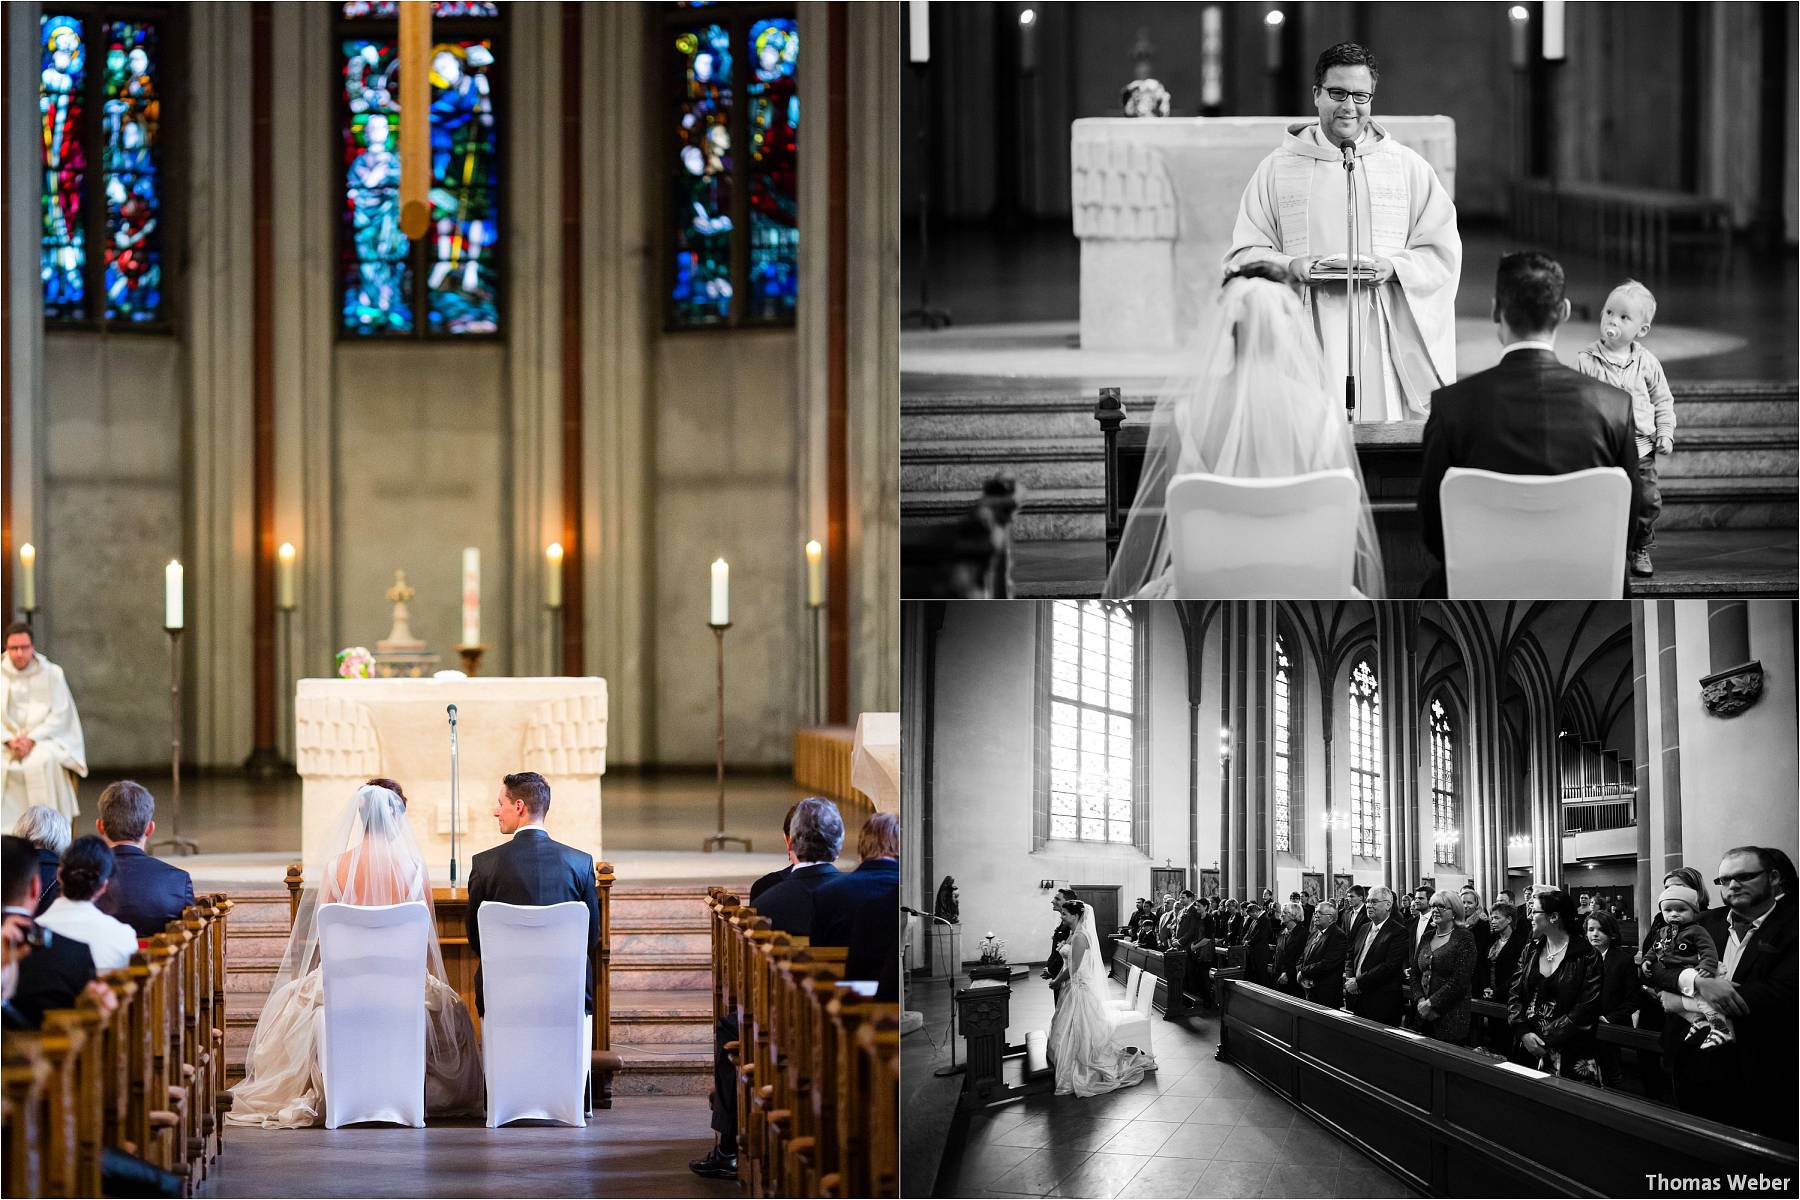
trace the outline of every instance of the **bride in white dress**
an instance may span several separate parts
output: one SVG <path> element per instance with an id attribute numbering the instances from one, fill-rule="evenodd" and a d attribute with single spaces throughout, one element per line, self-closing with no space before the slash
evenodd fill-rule
<path id="1" fill-rule="evenodd" d="M 1186 352 L 1191 368 L 1164 383 L 1150 422 L 1145 458 L 1135 498 L 1102 592 L 1106 598 L 1208 598 L 1174 596 L 1171 550 L 1166 533 L 1163 498 L 1172 477 L 1195 472 L 1240 479 L 1287 477 L 1331 469 L 1350 469 L 1363 499 L 1357 527 L 1353 579 L 1358 594 L 1379 599 L 1385 590 L 1381 556 L 1351 428 L 1323 366 L 1316 337 L 1297 294 L 1282 282 L 1238 274 L 1225 281 L 1212 324 Z"/>
<path id="2" fill-rule="evenodd" d="M 1063 986 L 1046 1044 L 1053 1067 L 1056 1093 L 1087 1097 L 1138 1084 L 1156 1065 L 1152 1056 L 1140 1048 L 1116 1045 L 1107 991 L 1107 978 L 1101 959 L 1091 906 L 1072 900 L 1061 907 L 1072 932 L 1064 947 Z"/>
<path id="3" fill-rule="evenodd" d="M 316 912 L 325 902 L 372 906 L 418 901 L 431 905 L 428 875 L 400 796 L 389 788 L 368 784 L 357 791 L 320 854 L 310 860 L 324 864 L 320 883 L 304 894 L 275 984 L 260 1016 L 246 1058 L 246 1078 L 234 1088 L 228 1123 L 273 1128 L 300 1128 L 321 1123 L 323 1090 L 314 1020 L 323 1003 Z M 428 939 L 426 989 L 426 1108 L 432 1114 L 481 1111 L 484 1083 L 479 1051 L 466 1007 L 447 982 L 436 936 Z"/>

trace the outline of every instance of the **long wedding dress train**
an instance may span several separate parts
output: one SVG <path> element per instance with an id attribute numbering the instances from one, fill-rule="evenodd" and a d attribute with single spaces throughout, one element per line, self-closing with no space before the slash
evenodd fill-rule
<path id="1" fill-rule="evenodd" d="M 1064 950 L 1070 961 L 1070 979 L 1053 1018 L 1046 1046 L 1053 1065 L 1056 1094 L 1088 1097 L 1135 1085 L 1156 1065 L 1152 1056 L 1142 1048 L 1117 1046 L 1106 994 L 1106 977 L 1100 966 L 1091 907 L 1084 914 L 1082 927 L 1071 936 Z"/>
<path id="2" fill-rule="evenodd" d="M 404 815 L 403 801 L 389 789 L 369 786 L 360 790 L 334 844 L 346 849 L 314 860 L 327 863 L 321 885 L 304 897 L 277 982 L 258 1021 L 246 1058 L 246 1078 L 234 1088 L 228 1123 L 269 1128 L 302 1128 L 322 1121 L 324 1089 L 317 1042 L 323 998 L 315 918 L 317 906 L 324 903 L 382 905 L 412 901 L 431 902 L 424 865 Z M 441 953 L 433 937 L 425 964 L 426 1054 L 425 1100 L 428 1114 L 480 1112 L 485 1078 L 472 1023 L 463 1001 L 444 980 Z"/>

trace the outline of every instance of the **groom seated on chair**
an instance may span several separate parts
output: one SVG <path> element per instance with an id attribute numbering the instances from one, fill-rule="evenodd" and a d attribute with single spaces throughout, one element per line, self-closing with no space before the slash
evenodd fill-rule
<path id="1" fill-rule="evenodd" d="M 1498 267 L 1492 313 L 1503 354 L 1497 366 L 1434 390 L 1423 437 L 1418 503 L 1422 539 L 1438 565 L 1424 586 L 1423 597 L 1446 596 L 1445 553 L 1439 490 L 1449 467 L 1473 468 L 1514 475 L 1560 475 L 1595 467 L 1619 467 L 1633 484 L 1626 534 L 1629 539 L 1644 501 L 1629 394 L 1560 363 L 1553 348 L 1557 329 L 1570 315 L 1562 267 L 1547 254 L 1531 251 L 1503 255 Z"/>
<path id="2" fill-rule="evenodd" d="M 485 1015 L 480 949 L 479 908 L 485 901 L 530 906 L 547 906 L 571 900 L 584 902 L 588 909 L 588 945 L 591 949 L 599 940 L 599 912 L 594 863 L 590 855 L 550 839 L 544 824 L 552 798 L 548 783 L 536 771 L 505 775 L 496 803 L 495 815 L 501 833 L 510 835 L 511 841 L 474 855 L 468 880 L 467 934 L 470 950 L 478 959 L 475 981 L 477 1010 Z M 593 976 L 585 971 L 584 1012 L 593 1013 Z"/>

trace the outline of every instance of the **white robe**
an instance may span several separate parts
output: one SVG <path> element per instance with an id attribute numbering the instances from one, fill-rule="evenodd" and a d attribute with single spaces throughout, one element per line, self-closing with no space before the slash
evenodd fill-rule
<path id="1" fill-rule="evenodd" d="M 1453 202 L 1428 163 L 1372 121 L 1356 149 L 1357 237 L 1361 254 L 1390 259 L 1396 271 L 1392 280 L 1380 288 L 1363 288 L 1359 327 L 1362 359 L 1358 380 L 1357 421 L 1423 420 L 1433 388 L 1455 380 L 1455 295 L 1463 256 Z M 1346 253 L 1345 186 L 1341 152 L 1311 122 L 1290 126 L 1281 145 L 1260 164 L 1243 193 L 1226 264 Z M 1306 303 L 1341 405 L 1344 397 L 1349 306 L 1344 283 L 1305 288 Z"/>
<path id="2" fill-rule="evenodd" d="M 3 763 L 4 785 L 0 798 L 0 826 L 10 831 L 28 806 L 38 803 L 56 809 L 74 821 L 78 810 L 74 778 L 88 775 L 82 726 L 62 669 L 38 654 L 23 672 L 15 670 L 9 658 L 0 658 L 0 743 L 24 735 L 36 743 L 24 760 L 18 760 L 1 744 L 0 759 Z"/>

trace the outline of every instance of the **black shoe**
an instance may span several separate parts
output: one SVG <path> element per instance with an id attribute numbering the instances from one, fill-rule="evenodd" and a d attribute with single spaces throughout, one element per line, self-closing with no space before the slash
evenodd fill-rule
<path id="1" fill-rule="evenodd" d="M 705 1157 L 690 1161 L 689 1166 L 694 1173 L 704 1177 L 729 1180 L 737 1180 L 736 1156 L 723 1154 L 716 1145 Z"/>

